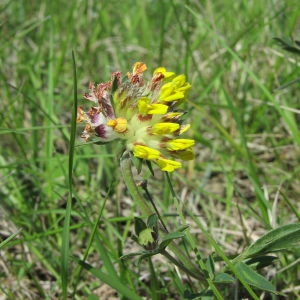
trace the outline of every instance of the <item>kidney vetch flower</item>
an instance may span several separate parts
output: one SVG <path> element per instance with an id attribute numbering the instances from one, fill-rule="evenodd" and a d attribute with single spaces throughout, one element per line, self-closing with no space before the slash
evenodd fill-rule
<path id="1" fill-rule="evenodd" d="M 98 84 L 89 83 L 89 92 L 85 94 L 84 98 L 92 102 L 93 106 L 86 113 L 82 107 L 78 107 L 77 121 L 87 123 L 81 136 L 87 141 L 94 136 L 101 142 L 108 142 L 117 139 L 125 140 L 126 149 L 131 152 L 137 157 L 155 163 L 164 171 L 171 172 L 181 167 L 181 163 L 173 159 L 190 160 L 195 157 L 192 149 L 195 140 L 179 137 L 189 129 L 190 124 L 183 124 L 182 117 L 185 113 L 177 108 L 184 102 L 187 92 L 191 86 L 186 80 L 185 75 L 177 75 L 161 67 L 155 70 L 150 81 L 144 81 L 143 74 L 147 67 L 143 62 L 135 62 L 132 73 L 128 72 L 126 78 L 121 80 L 121 72 L 112 73 L 110 81 Z"/>

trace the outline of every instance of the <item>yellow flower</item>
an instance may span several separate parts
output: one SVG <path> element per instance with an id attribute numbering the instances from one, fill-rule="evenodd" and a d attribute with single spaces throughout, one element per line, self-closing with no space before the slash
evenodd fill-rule
<path id="1" fill-rule="evenodd" d="M 127 120 L 124 118 L 120 117 L 120 118 L 108 120 L 107 122 L 107 126 L 113 127 L 114 131 L 119 132 L 117 133 L 122 133 L 126 131 L 127 129 Z"/>
<path id="2" fill-rule="evenodd" d="M 160 101 L 165 101 L 167 102 L 179 100 L 185 98 L 185 92 L 191 88 L 191 86 L 187 81 L 186 83 L 186 79 L 185 75 L 180 75 L 178 76 L 177 76 L 170 82 L 165 83 L 161 88 L 161 90 L 159 98 Z"/>
<path id="3" fill-rule="evenodd" d="M 167 102 L 177 100 L 184 98 L 185 95 L 184 92 L 176 90 L 175 89 L 172 83 L 166 83 L 166 84 L 162 86 L 160 95 L 159 100 L 161 101 L 165 101 Z"/>
<path id="4" fill-rule="evenodd" d="M 177 151 L 173 151 L 172 153 L 173 157 L 177 158 L 181 158 L 179 159 L 186 161 L 195 159 L 194 158 L 194 154 L 193 150 L 189 148 L 189 149 Z"/>
<path id="5" fill-rule="evenodd" d="M 152 126 L 152 133 L 155 134 L 161 135 L 164 134 L 169 134 L 174 132 L 180 128 L 180 125 L 177 123 L 171 123 L 165 122 L 163 123 L 157 123 Z"/>
<path id="6" fill-rule="evenodd" d="M 161 104 L 150 104 L 150 99 L 146 98 L 147 97 L 143 97 L 139 99 L 138 104 L 138 108 L 140 113 L 143 114 L 165 114 L 168 110 L 169 107 L 167 105 Z"/>
<path id="7" fill-rule="evenodd" d="M 152 160 L 160 157 L 160 153 L 158 150 L 154 149 L 151 148 L 146 146 L 140 145 L 135 145 L 134 148 L 133 152 L 134 156 L 144 159 Z"/>
<path id="8" fill-rule="evenodd" d="M 160 67 L 156 69 L 155 68 L 154 75 L 158 73 L 161 73 L 164 77 L 165 78 L 169 78 L 175 75 L 175 73 L 174 72 L 170 72 L 165 69 L 167 68 L 161 67 Z"/>
<path id="9" fill-rule="evenodd" d="M 113 73 L 110 81 L 95 85 L 91 83 L 89 87 L 89 93 L 85 94 L 84 98 L 92 102 L 93 106 L 86 112 L 80 107 L 78 111 L 77 121 L 87 123 L 81 136 L 86 140 L 93 138 L 102 142 L 108 142 L 117 139 L 123 140 L 127 151 L 131 151 L 133 155 L 141 159 L 150 161 L 157 165 L 162 171 L 171 172 L 181 167 L 181 163 L 173 159 L 190 160 L 194 158 L 193 147 L 195 143 L 193 139 L 177 138 L 190 128 L 190 124 L 183 124 L 181 117 L 185 114 L 176 108 L 186 99 L 187 93 L 191 86 L 186 80 L 185 75 L 177 75 L 163 67 L 156 68 L 150 80 L 145 81 L 143 76 L 148 67 L 143 63 L 139 62 L 134 64 L 132 72 L 127 72 L 127 78 L 122 81 L 120 72 Z"/>
<path id="10" fill-rule="evenodd" d="M 180 162 L 170 160 L 161 158 L 159 159 L 157 159 L 156 162 L 163 171 L 172 172 L 176 169 L 181 167 L 182 166 Z"/>
<path id="11" fill-rule="evenodd" d="M 190 139 L 175 139 L 167 142 L 167 146 L 168 150 L 178 151 L 179 150 L 184 150 L 193 146 L 194 146 L 195 142 L 194 140 Z"/>

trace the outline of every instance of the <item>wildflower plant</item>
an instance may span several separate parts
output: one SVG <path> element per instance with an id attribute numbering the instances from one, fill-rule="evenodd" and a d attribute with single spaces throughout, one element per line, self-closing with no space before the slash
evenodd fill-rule
<path id="1" fill-rule="evenodd" d="M 136 205 L 141 211 L 143 215 L 148 217 L 147 226 L 141 218 L 135 218 L 136 235 L 134 239 L 144 250 L 137 253 L 133 253 L 123 256 L 123 259 L 133 256 L 138 255 L 142 258 L 150 257 L 160 253 L 192 277 L 202 279 L 203 277 L 199 270 L 173 241 L 184 236 L 187 226 L 182 226 L 170 233 L 167 228 L 149 192 L 145 181 L 141 184 L 136 184 L 132 172 L 132 155 L 143 161 L 157 165 L 162 171 L 171 172 L 183 166 L 181 161 L 193 160 L 194 156 L 193 148 L 195 140 L 182 137 L 191 126 L 184 123 L 183 117 L 185 113 L 180 106 L 184 103 L 191 85 L 187 81 L 185 75 L 177 75 L 173 72 L 168 71 L 162 67 L 155 69 L 150 80 L 145 80 L 143 76 L 148 67 L 142 62 L 135 62 L 132 72 L 128 72 L 123 79 L 120 71 L 112 73 L 110 81 L 98 84 L 90 83 L 88 92 L 83 97 L 93 104 L 87 112 L 80 106 L 77 111 L 77 122 L 85 122 L 85 128 L 80 136 L 86 141 L 92 140 L 96 142 L 107 143 L 116 140 L 122 141 L 124 145 L 124 153 L 121 158 L 121 169 L 124 181 Z M 163 233 L 163 237 L 159 238 L 158 226 Z M 174 253 L 175 257 L 166 250 L 167 246 Z M 142 197 L 141 188 L 145 191 L 146 197 Z"/>
<path id="2" fill-rule="evenodd" d="M 90 83 L 89 92 L 85 94 L 84 98 L 92 102 L 92 107 L 86 112 L 79 106 L 77 121 L 86 123 L 82 136 L 86 141 L 92 138 L 104 143 L 119 139 L 124 141 L 125 149 L 130 152 L 136 157 L 157 164 L 162 171 L 172 172 L 182 166 L 180 160 L 191 160 L 195 157 L 192 148 L 196 142 L 192 139 L 182 138 L 183 134 L 189 129 L 190 125 L 183 123 L 184 112 L 178 107 L 185 101 L 187 93 L 191 86 L 186 80 L 185 75 L 178 75 L 161 67 L 154 70 L 152 78 L 148 81 L 142 77 L 148 66 L 141 62 L 136 62 L 133 67 L 133 71 L 128 73 L 123 80 L 120 72 L 112 73 L 110 81 L 98 84 Z"/>
<path id="3" fill-rule="evenodd" d="M 90 83 L 88 92 L 83 97 L 93 104 L 87 112 L 80 106 L 77 111 L 77 122 L 85 122 L 85 127 L 81 135 L 83 139 L 103 143 L 119 140 L 124 144 L 123 153 L 120 162 L 122 176 L 128 190 L 134 202 L 144 216 L 134 218 L 135 228 L 135 234 L 132 238 L 142 249 L 140 251 L 123 255 L 121 259 L 128 259 L 134 256 L 139 256 L 140 260 L 148 259 L 151 271 L 153 268 L 151 260 L 152 255 L 161 254 L 170 262 L 189 276 L 197 280 L 203 289 L 199 294 L 186 294 L 187 298 L 192 298 L 196 295 L 208 295 L 212 292 L 217 299 L 224 299 L 218 289 L 217 284 L 233 284 L 236 276 L 253 299 L 259 299 L 252 287 L 276 294 L 276 287 L 253 268 L 257 265 L 264 266 L 270 264 L 275 258 L 268 254 L 294 245 L 295 241 L 299 241 L 300 224 L 288 224 L 272 230 L 253 243 L 240 254 L 229 260 L 218 244 L 197 218 L 192 219 L 198 224 L 201 231 L 214 247 L 218 260 L 223 260 L 227 265 L 216 273 L 214 265 L 214 255 L 205 258 L 200 252 L 195 240 L 190 233 L 180 210 L 178 212 L 183 224 L 170 233 L 148 189 L 146 180 L 136 184 L 132 171 L 132 156 L 150 164 L 154 164 L 167 173 L 172 172 L 182 166 L 182 161 L 192 160 L 194 156 L 193 148 L 195 141 L 184 136 L 191 125 L 183 123 L 185 112 L 181 109 L 191 85 L 187 81 L 185 75 L 177 75 L 162 67 L 155 69 L 150 80 L 144 80 L 144 73 L 147 69 L 146 65 L 140 61 L 133 65 L 133 70 L 122 77 L 121 72 L 114 72 L 108 82 L 98 84 Z M 183 251 L 179 244 L 173 240 L 183 239 L 193 251 L 196 257 L 195 261 L 191 260 L 189 253 Z M 147 221 L 142 220 L 146 217 Z"/>

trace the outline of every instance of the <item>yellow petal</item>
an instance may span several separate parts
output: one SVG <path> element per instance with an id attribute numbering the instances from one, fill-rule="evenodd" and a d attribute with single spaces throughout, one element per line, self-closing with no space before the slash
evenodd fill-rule
<path id="1" fill-rule="evenodd" d="M 187 125 L 181 125 L 179 133 L 180 135 L 187 131 L 191 126 L 190 124 L 185 124 Z"/>
<path id="2" fill-rule="evenodd" d="M 170 112 L 166 114 L 162 117 L 163 120 L 168 121 L 174 121 L 172 122 L 176 121 L 175 122 L 179 120 L 180 118 L 184 113 L 176 112 Z"/>
<path id="3" fill-rule="evenodd" d="M 147 97 L 143 97 L 139 99 L 138 104 L 139 113 L 144 114 L 165 114 L 168 110 L 169 107 L 167 105 L 161 104 L 150 104 L 150 99 L 146 98 Z"/>
<path id="4" fill-rule="evenodd" d="M 169 107 L 167 105 L 161 104 L 150 104 L 148 107 L 148 112 L 146 113 L 151 114 L 164 114 L 168 111 Z"/>
<path id="5" fill-rule="evenodd" d="M 152 126 L 152 128 L 151 132 L 154 134 L 160 135 L 164 134 L 168 134 L 172 133 L 180 128 L 180 125 L 176 123 L 164 122 L 166 123 L 157 123 Z"/>
<path id="6" fill-rule="evenodd" d="M 116 126 L 117 122 L 115 119 L 111 119 L 107 121 L 107 126 L 113 127 Z"/>
<path id="7" fill-rule="evenodd" d="M 150 160 L 158 158 L 160 156 L 160 152 L 159 151 L 143 145 L 134 145 L 133 150 L 134 157 L 135 156 L 144 159 L 146 159 Z"/>
<path id="8" fill-rule="evenodd" d="M 186 95 L 182 92 L 178 92 L 168 95 L 162 95 L 159 97 L 159 101 L 163 101 L 167 102 L 176 101 L 184 98 L 185 96 Z"/>
<path id="9" fill-rule="evenodd" d="M 172 83 L 170 82 L 163 84 L 160 89 L 160 95 L 161 97 L 165 97 L 173 93 L 174 91 L 174 87 Z"/>
<path id="10" fill-rule="evenodd" d="M 169 101 L 175 101 L 177 100 L 182 99 L 186 96 L 185 95 L 183 91 L 176 91 L 175 88 L 174 84 L 171 83 L 173 82 L 168 82 L 161 87 L 161 90 L 160 95 L 158 99 L 160 101 L 164 101 L 168 102 Z"/>
<path id="11" fill-rule="evenodd" d="M 121 117 L 120 118 L 114 119 L 112 119 L 107 122 L 107 126 L 108 126 L 112 127 L 115 132 L 122 133 L 126 131 L 127 129 L 127 120 L 125 118 Z"/>
<path id="12" fill-rule="evenodd" d="M 87 120 L 86 114 L 81 107 L 78 107 L 77 110 L 77 117 L 76 122 L 79 123 Z"/>
<path id="13" fill-rule="evenodd" d="M 133 74 L 136 74 L 143 73 L 147 68 L 146 64 L 142 62 L 136 62 L 133 66 Z"/>
<path id="14" fill-rule="evenodd" d="M 181 86 L 185 84 L 186 82 L 186 76 L 182 74 L 177 76 L 171 81 L 176 84 L 176 86 L 180 87 Z"/>
<path id="15" fill-rule="evenodd" d="M 183 165 L 179 162 L 171 160 L 160 158 L 155 161 L 162 171 L 171 172 L 173 172 L 175 169 L 183 167 L 181 166 Z"/>
<path id="16" fill-rule="evenodd" d="M 154 74 L 159 73 L 163 74 L 164 78 L 169 78 L 173 76 L 174 75 L 176 74 L 173 72 L 167 71 L 166 68 L 162 67 L 160 67 L 154 70 Z"/>
<path id="17" fill-rule="evenodd" d="M 175 87 L 176 85 L 176 90 L 181 91 L 185 91 L 192 87 L 191 86 L 187 81 L 186 83 L 186 76 L 182 74 L 177 76 L 172 80 L 172 84 L 173 83 Z"/>
<path id="18" fill-rule="evenodd" d="M 195 143 L 195 141 L 191 139 L 175 139 L 167 142 L 167 149 L 173 151 L 183 150 L 192 147 Z"/>
<path id="19" fill-rule="evenodd" d="M 171 152 L 173 156 L 180 159 L 185 161 L 192 160 L 194 159 L 195 155 L 193 150 L 191 149 L 188 149 L 184 150 Z"/>

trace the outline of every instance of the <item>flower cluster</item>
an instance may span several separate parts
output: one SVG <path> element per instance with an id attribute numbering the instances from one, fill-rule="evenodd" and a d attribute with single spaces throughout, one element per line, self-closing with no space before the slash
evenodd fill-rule
<path id="1" fill-rule="evenodd" d="M 184 113 L 177 108 L 186 99 L 186 94 L 191 86 L 186 80 L 185 75 L 177 75 L 161 67 L 155 70 L 150 81 L 144 81 L 143 74 L 147 68 L 144 63 L 138 62 L 134 64 L 132 73 L 128 72 L 126 78 L 122 80 L 120 72 L 113 73 L 109 82 L 97 84 L 90 83 L 89 92 L 85 94 L 84 98 L 92 102 L 93 106 L 86 112 L 79 106 L 77 117 L 77 121 L 87 123 L 81 137 L 87 140 L 96 135 L 98 141 L 107 142 L 117 139 L 125 140 L 126 149 L 132 152 L 136 157 L 154 162 L 164 171 L 171 172 L 181 167 L 181 163 L 172 159 L 190 160 L 194 158 L 192 147 L 196 141 L 192 140 L 179 137 L 189 129 L 190 125 L 184 125 L 182 119 Z"/>

